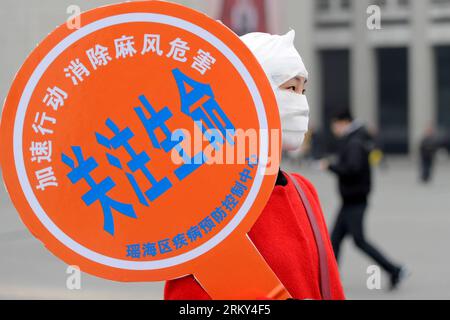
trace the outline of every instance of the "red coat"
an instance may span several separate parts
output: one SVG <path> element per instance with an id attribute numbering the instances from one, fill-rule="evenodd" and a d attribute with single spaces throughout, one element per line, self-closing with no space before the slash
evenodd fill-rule
<path id="1" fill-rule="evenodd" d="M 283 284 L 295 299 L 311 299 L 318 300 L 322 299 L 320 287 L 319 260 L 314 236 L 306 212 L 295 187 L 289 180 L 286 186 L 276 185 L 266 206 L 255 224 L 250 231 L 249 236 L 262 255 Z M 331 293 L 333 299 L 345 299 L 336 262 L 316 190 L 309 181 L 299 175 L 294 175 L 307 196 L 316 215 L 325 242 L 328 258 Z M 187 276 L 182 278 L 166 282 L 164 296 L 165 300 L 207 300 L 211 298 L 192 276 Z"/>

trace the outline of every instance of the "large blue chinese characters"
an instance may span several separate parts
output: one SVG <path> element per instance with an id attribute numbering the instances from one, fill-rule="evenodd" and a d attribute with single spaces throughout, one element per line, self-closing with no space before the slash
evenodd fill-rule
<path id="1" fill-rule="evenodd" d="M 87 183 L 90 189 L 81 199 L 89 206 L 98 201 L 103 211 L 104 221 L 104 230 L 113 236 L 115 233 L 113 210 L 131 218 L 138 218 L 133 205 L 137 201 L 144 206 L 148 206 L 175 186 L 177 182 L 183 181 L 206 163 L 206 157 L 202 151 L 191 157 L 182 147 L 185 136 L 182 129 L 170 127 L 171 120 L 175 115 L 167 105 L 158 111 L 150 102 L 144 94 L 138 97 L 140 105 L 134 108 L 134 112 L 145 130 L 153 152 L 163 152 L 167 154 L 173 151 L 177 152 L 183 161 L 173 172 L 175 178 L 170 178 L 169 173 L 162 177 L 157 177 L 152 171 L 152 167 L 159 164 L 153 163 L 149 154 L 149 150 L 136 145 L 133 141 L 135 134 L 132 127 L 120 124 L 109 118 L 105 121 L 106 130 L 100 130 L 95 133 L 97 144 L 104 148 L 107 161 L 111 166 L 125 175 L 137 198 L 129 199 L 126 204 L 113 199 L 107 194 L 117 185 L 109 176 L 99 183 L 95 182 L 91 175 L 92 171 L 98 167 L 98 163 L 92 156 L 85 160 L 81 146 L 72 146 L 72 150 L 76 160 L 62 153 L 62 160 L 71 170 L 67 175 L 71 182 L 75 184 L 83 180 Z M 202 133 L 215 150 L 219 150 L 226 143 L 234 145 L 234 137 L 235 127 L 215 98 L 211 85 L 198 82 L 189 77 L 178 69 L 172 71 L 180 99 L 180 111 L 177 117 L 188 117 L 200 128 Z M 205 230 L 211 230 L 211 225 L 206 221 L 200 226 Z M 177 247 L 182 247 L 185 243 L 181 237 L 177 243 Z M 127 158 L 123 157 L 118 155 L 119 150 L 125 151 Z M 193 232 L 187 236 L 196 237 L 202 236 Z M 223 214 L 217 213 L 216 218 L 223 219 Z M 160 242 L 160 248 L 165 249 L 164 245 Z M 155 133 L 163 133 L 163 138 Z"/>

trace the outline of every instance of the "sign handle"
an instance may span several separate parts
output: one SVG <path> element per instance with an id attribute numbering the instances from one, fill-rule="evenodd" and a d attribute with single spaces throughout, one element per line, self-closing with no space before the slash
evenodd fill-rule
<path id="1" fill-rule="evenodd" d="M 211 297 L 216 300 L 245 300 L 266 299 L 283 300 L 292 298 L 287 290 L 266 262 L 255 246 L 248 237 L 240 237 L 226 242 L 220 245 L 203 260 L 207 264 L 207 268 L 202 268 L 202 272 L 197 272 L 193 275 Z"/>

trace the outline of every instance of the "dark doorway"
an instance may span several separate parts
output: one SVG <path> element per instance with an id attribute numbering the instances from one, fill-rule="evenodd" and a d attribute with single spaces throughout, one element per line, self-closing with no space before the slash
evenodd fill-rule
<path id="1" fill-rule="evenodd" d="M 438 114 L 437 125 L 444 135 L 443 137 L 444 141 L 443 142 L 448 151 L 450 152 L 450 46 L 437 46 L 435 49 L 435 62 L 437 94 L 437 108 Z"/>
<path id="2" fill-rule="evenodd" d="M 393 154 L 405 154 L 409 152 L 409 100 L 408 95 L 409 91 L 408 70 L 408 48 L 380 48 L 376 50 L 377 54 L 378 90 L 378 125 L 380 137 L 385 152 Z"/>
<path id="3" fill-rule="evenodd" d="M 438 114 L 438 125 L 443 128 L 450 130 L 450 46 L 437 46 L 435 50 L 437 85 L 437 92 Z"/>
<path id="4" fill-rule="evenodd" d="M 321 78 L 322 106 L 322 121 L 323 125 L 322 129 L 323 139 L 322 139 L 325 143 L 325 148 L 326 152 L 333 152 L 336 144 L 330 129 L 330 123 L 331 119 L 336 113 L 350 109 L 350 50 L 346 49 L 340 50 L 324 50 L 319 52 L 321 67 Z"/>

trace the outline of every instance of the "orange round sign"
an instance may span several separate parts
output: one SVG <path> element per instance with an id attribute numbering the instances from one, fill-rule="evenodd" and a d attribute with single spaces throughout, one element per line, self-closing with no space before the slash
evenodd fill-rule
<path id="1" fill-rule="evenodd" d="M 163 280 L 197 272 L 208 264 L 208 254 L 224 244 L 244 239 L 266 203 L 273 188 L 277 172 L 267 167 L 278 168 L 280 150 L 271 151 L 273 146 L 280 146 L 279 136 L 273 137 L 268 130 L 280 128 L 275 98 L 265 74 L 251 53 L 235 34 L 223 25 L 194 10 L 166 2 L 149 1 L 126 3 L 99 8 L 82 14 L 80 29 L 70 30 L 64 24 L 50 34 L 31 54 L 17 75 L 4 106 L 1 127 L 1 164 L 8 191 L 23 220 L 31 231 L 58 257 L 94 275 L 121 281 Z M 256 140 L 254 147 L 241 141 Z"/>

